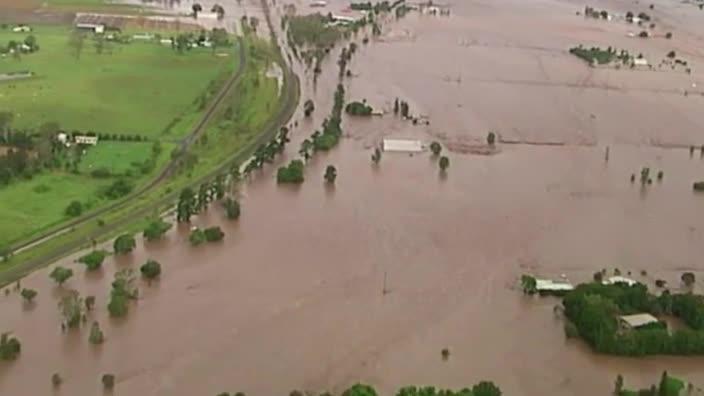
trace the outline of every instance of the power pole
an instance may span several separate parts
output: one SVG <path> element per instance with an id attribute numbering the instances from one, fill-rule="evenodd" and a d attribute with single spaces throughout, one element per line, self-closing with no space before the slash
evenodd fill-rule
<path id="1" fill-rule="evenodd" d="M 389 293 L 389 291 L 387 288 L 387 273 L 385 270 L 384 275 L 383 284 L 382 295 L 385 295 Z"/>

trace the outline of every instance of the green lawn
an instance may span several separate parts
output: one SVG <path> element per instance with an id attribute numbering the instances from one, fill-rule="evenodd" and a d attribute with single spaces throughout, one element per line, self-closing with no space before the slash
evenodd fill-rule
<path id="1" fill-rule="evenodd" d="M 85 154 L 81 159 L 79 166 L 79 172 L 87 174 L 98 169 L 107 169 L 113 174 L 123 174 L 130 170 L 134 171 L 136 167 L 134 164 L 142 163 L 151 157 L 153 143 L 147 142 L 132 142 L 104 141 L 93 147 L 87 149 Z"/>
<path id="2" fill-rule="evenodd" d="M 45 122 L 56 121 L 65 129 L 90 130 L 101 133 L 117 133 L 138 134 L 153 137 L 179 138 L 187 133 L 188 125 L 168 129 L 168 135 L 163 134 L 175 118 L 186 118 L 199 111 L 198 98 L 210 88 L 215 89 L 220 85 L 212 82 L 222 80 L 234 69 L 235 55 L 231 49 L 223 50 L 228 56 L 215 56 L 210 49 L 196 49 L 180 55 L 169 47 L 153 43 L 135 42 L 128 44 L 110 43 L 111 48 L 98 55 L 92 38 L 86 37 L 79 59 L 69 45 L 70 29 L 63 27 L 40 27 L 34 31 L 40 50 L 33 54 L 24 55 L 18 60 L 10 56 L 0 59 L 0 73 L 28 70 L 36 74 L 36 78 L 20 81 L 0 83 L 0 109 L 15 112 L 14 126 L 20 128 L 34 128 Z M 0 44 L 11 40 L 23 40 L 26 34 L 0 30 Z M 69 0 L 73 1 L 92 2 L 97 0 Z"/>
<path id="3" fill-rule="evenodd" d="M 27 181 L 17 182 L 0 189 L 0 246 L 5 243 L 18 237 L 30 234 L 34 230 L 53 225 L 68 218 L 64 212 L 69 203 L 74 200 L 81 201 L 84 205 L 95 206 L 99 201 L 96 191 L 112 182 L 108 180 L 98 180 L 85 176 L 66 173 L 52 173 L 46 172 Z"/>

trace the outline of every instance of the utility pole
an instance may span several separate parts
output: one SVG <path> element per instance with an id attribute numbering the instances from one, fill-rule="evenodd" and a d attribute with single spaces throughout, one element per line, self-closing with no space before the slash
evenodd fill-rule
<path id="1" fill-rule="evenodd" d="M 383 284 L 382 295 L 385 295 L 389 293 L 389 291 L 387 288 L 387 273 L 385 270 L 384 273 Z"/>

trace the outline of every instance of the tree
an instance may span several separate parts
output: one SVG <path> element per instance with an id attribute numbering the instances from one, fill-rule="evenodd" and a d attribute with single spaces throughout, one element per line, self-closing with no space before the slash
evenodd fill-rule
<path id="1" fill-rule="evenodd" d="M 211 8 L 211 12 L 213 12 L 217 14 L 218 15 L 218 19 L 222 20 L 224 18 L 225 12 L 225 8 L 218 4 L 216 4 Z"/>
<path id="2" fill-rule="evenodd" d="M 227 218 L 233 220 L 239 218 L 241 210 L 239 202 L 229 196 L 224 202 L 223 205 L 225 209 Z"/>
<path id="3" fill-rule="evenodd" d="M 205 229 L 204 232 L 205 237 L 208 242 L 216 242 L 221 241 L 224 237 L 224 233 L 219 226 L 214 226 Z"/>
<path id="4" fill-rule="evenodd" d="M 114 388 L 115 380 L 115 376 L 112 374 L 105 374 L 101 377 L 101 381 L 105 390 L 111 390 Z"/>
<path id="5" fill-rule="evenodd" d="M 521 282 L 522 288 L 525 294 L 533 294 L 537 292 L 537 282 L 535 278 L 531 276 L 527 275 L 523 275 L 521 278 Z"/>
<path id="6" fill-rule="evenodd" d="M 398 114 L 400 109 L 399 108 L 399 99 L 397 98 L 395 98 L 393 110 L 394 114 Z"/>
<path id="7" fill-rule="evenodd" d="M 379 148 L 375 148 L 374 152 L 371 158 L 373 163 L 376 165 L 378 165 L 381 159 L 382 155 L 382 153 L 380 149 Z"/>
<path id="8" fill-rule="evenodd" d="M 149 280 L 155 279 L 157 277 L 161 274 L 161 265 L 157 261 L 149 259 L 145 264 L 140 267 L 140 271 L 143 277 Z"/>
<path id="9" fill-rule="evenodd" d="M 49 275 L 57 284 L 62 285 L 67 280 L 73 276 L 73 270 L 60 266 L 56 266 Z"/>
<path id="10" fill-rule="evenodd" d="M 105 46 L 105 40 L 103 35 L 96 35 L 94 38 L 94 44 L 96 52 L 99 55 L 103 53 Z"/>
<path id="11" fill-rule="evenodd" d="M 89 341 L 90 343 L 95 345 L 102 344 L 104 341 L 104 335 L 97 321 L 93 321 L 92 325 L 91 326 L 89 337 Z"/>
<path id="12" fill-rule="evenodd" d="M 88 271 L 93 271 L 99 269 L 108 253 L 107 251 L 103 250 L 95 250 L 77 259 L 78 262 L 85 264 Z"/>
<path id="13" fill-rule="evenodd" d="M 439 166 L 441 170 L 441 171 L 445 172 L 449 166 L 450 164 L 449 158 L 445 156 L 442 156 L 439 161 Z"/>
<path id="14" fill-rule="evenodd" d="M 695 282 L 695 277 L 694 273 L 690 272 L 686 272 L 682 274 L 681 279 L 684 284 L 688 287 L 691 287 Z"/>
<path id="15" fill-rule="evenodd" d="M 52 386 L 56 388 L 60 386 L 62 384 L 63 380 L 59 373 L 53 373 L 51 379 Z"/>
<path id="16" fill-rule="evenodd" d="M 430 145 L 430 149 L 432 153 L 434 156 L 438 156 L 441 152 L 442 151 L 442 147 L 437 141 L 433 141 Z"/>
<path id="17" fill-rule="evenodd" d="M 671 32 L 667 32 L 665 37 L 667 38 L 665 39 L 671 39 L 673 35 L 672 34 Z"/>
<path id="18" fill-rule="evenodd" d="M 83 206 L 81 202 L 74 200 L 68 206 L 65 211 L 65 214 L 71 217 L 77 217 L 81 215 L 83 211 Z"/>
<path id="19" fill-rule="evenodd" d="M 325 172 L 324 177 L 324 179 L 327 183 L 334 184 L 337 176 L 337 172 L 336 168 L 332 165 L 328 165 Z"/>
<path id="20" fill-rule="evenodd" d="M 623 378 L 621 374 L 618 374 L 618 375 L 615 381 L 614 395 L 616 396 L 620 396 L 623 389 L 624 382 Z"/>
<path id="21" fill-rule="evenodd" d="M 494 146 L 496 138 L 496 137 L 495 133 L 490 131 L 487 136 L 487 144 L 491 146 Z"/>
<path id="22" fill-rule="evenodd" d="M 177 222 L 189 222 L 191 216 L 195 214 L 196 202 L 196 198 L 194 193 L 192 189 L 187 187 L 183 189 L 180 195 L 179 200 L 177 206 Z"/>
<path id="23" fill-rule="evenodd" d="M 20 294 L 24 299 L 27 303 L 32 303 L 33 299 L 37 296 L 38 292 L 32 289 L 24 288 L 23 288 Z"/>
<path id="24" fill-rule="evenodd" d="M 473 386 L 472 391 L 473 396 L 501 396 L 502 392 L 500 390 L 493 382 L 487 381 L 481 381 L 481 382 Z"/>
<path id="25" fill-rule="evenodd" d="M 672 51 L 668 52 L 667 57 L 671 59 L 672 59 L 676 57 L 676 54 L 674 50 L 670 50 Z"/>
<path id="26" fill-rule="evenodd" d="M 29 47 L 31 52 L 33 52 L 35 51 L 37 47 L 37 43 L 36 38 L 34 35 L 30 35 L 26 37 L 24 41 L 24 44 Z"/>
<path id="27" fill-rule="evenodd" d="M 192 5 L 192 9 L 194 18 L 198 16 L 196 15 L 203 10 L 202 6 L 198 3 L 195 3 Z"/>
<path id="28" fill-rule="evenodd" d="M 300 160 L 293 160 L 286 166 L 280 167 L 277 172 L 277 183 L 287 183 L 298 184 L 303 183 L 304 179 L 304 163 Z"/>
<path id="29" fill-rule="evenodd" d="M 136 247 L 136 243 L 135 239 L 132 235 L 128 234 L 124 234 L 116 238 L 113 245 L 114 250 L 115 254 L 126 254 L 131 252 Z"/>
<path id="30" fill-rule="evenodd" d="M 377 396 L 377 393 L 374 388 L 368 385 L 362 384 L 356 384 L 351 387 L 343 392 L 341 396 Z"/>
<path id="31" fill-rule="evenodd" d="M 0 336 L 0 360 L 7 361 L 13 360 L 17 358 L 21 351 L 21 344 L 17 338 L 13 337 L 8 333 L 2 333 Z"/>
<path id="32" fill-rule="evenodd" d="M 658 395 L 661 396 L 669 396 L 668 389 L 668 375 L 666 370 L 662 374 L 660 382 L 658 388 Z"/>
<path id="33" fill-rule="evenodd" d="M 112 284 L 112 289 L 110 295 L 110 299 L 107 307 L 109 312 L 112 317 L 120 317 L 126 315 L 128 312 L 129 305 L 128 304 L 130 299 L 137 299 L 138 291 L 134 285 L 134 276 L 131 269 L 125 269 L 115 273 L 115 278 Z"/>
<path id="34" fill-rule="evenodd" d="M 158 218 L 149 223 L 149 225 L 144 229 L 143 234 L 144 238 L 149 241 L 159 240 L 166 232 L 172 228 L 172 224 L 167 222 L 160 218 Z"/>
<path id="35" fill-rule="evenodd" d="M 69 38 L 69 46 L 72 50 L 76 59 L 80 59 L 81 54 L 84 44 L 84 39 L 85 37 L 83 33 L 75 29 Z"/>
<path id="36" fill-rule="evenodd" d="M 441 352 L 441 356 L 443 361 L 447 361 L 448 360 L 450 356 L 450 352 L 448 348 L 443 348 Z"/>
<path id="37" fill-rule="evenodd" d="M 87 296 L 84 300 L 86 311 L 91 311 L 93 308 L 95 304 L 95 296 L 91 295 L 89 296 Z"/>
<path id="38" fill-rule="evenodd" d="M 304 104 L 304 113 L 305 117 L 310 117 L 312 114 L 314 112 L 315 108 L 314 102 L 310 99 L 308 99 Z"/>
<path id="39" fill-rule="evenodd" d="M 189 242 L 190 242 L 192 246 L 197 246 L 207 241 L 205 234 L 201 229 L 197 228 L 193 230 L 192 230 L 189 236 Z"/>
<path id="40" fill-rule="evenodd" d="M 74 290 L 70 290 L 67 294 L 63 296 L 59 303 L 59 307 L 63 318 L 63 325 L 69 328 L 75 328 L 79 326 L 84 313 L 84 303 L 78 291 Z"/>

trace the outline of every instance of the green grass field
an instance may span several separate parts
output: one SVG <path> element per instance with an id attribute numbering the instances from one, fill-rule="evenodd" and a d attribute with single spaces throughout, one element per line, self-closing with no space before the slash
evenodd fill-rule
<path id="1" fill-rule="evenodd" d="M 35 128 L 45 122 L 56 121 L 65 129 L 90 130 L 102 133 L 121 133 L 138 134 L 159 138 L 174 119 L 186 117 L 200 109 L 194 103 L 206 91 L 213 81 L 224 79 L 235 67 L 234 51 L 227 49 L 228 56 L 215 56 L 209 49 L 198 49 L 179 55 L 169 47 L 153 43 L 135 42 L 128 44 L 110 43 L 111 48 L 98 55 L 92 38 L 86 37 L 79 59 L 69 45 L 70 29 L 65 27 L 37 27 L 34 34 L 41 49 L 37 53 L 24 55 L 18 60 L 10 56 L 0 58 L 0 73 L 28 70 L 36 74 L 34 79 L 0 83 L 0 109 L 15 112 L 14 126 L 20 128 Z M 22 41 L 27 34 L 0 30 L 0 42 L 5 43 L 10 40 Z M 177 138 L 187 133 L 188 128 L 170 128 L 168 138 Z"/>
<path id="2" fill-rule="evenodd" d="M 128 171 L 135 169 L 134 163 L 141 163 L 149 159 L 151 155 L 153 143 L 145 142 L 122 142 L 106 141 L 100 142 L 97 146 L 86 149 L 86 153 L 82 158 L 79 167 L 79 172 L 87 174 L 98 169 L 107 169 L 113 174 L 123 174 Z"/>

